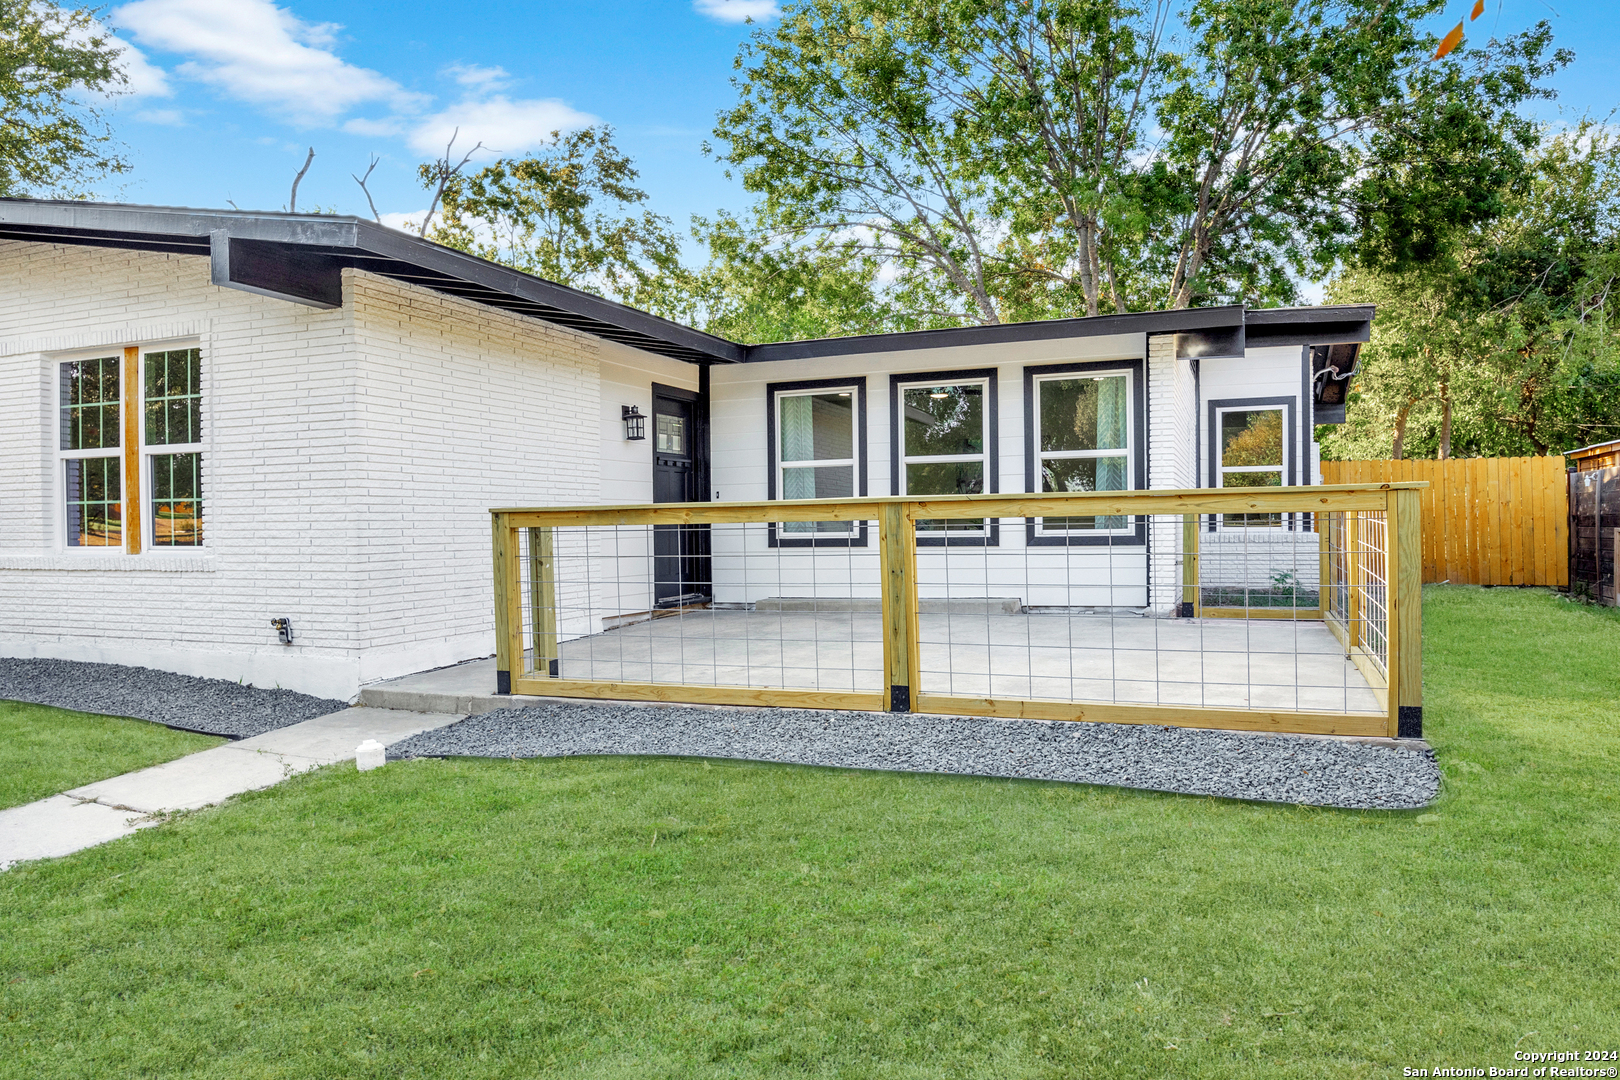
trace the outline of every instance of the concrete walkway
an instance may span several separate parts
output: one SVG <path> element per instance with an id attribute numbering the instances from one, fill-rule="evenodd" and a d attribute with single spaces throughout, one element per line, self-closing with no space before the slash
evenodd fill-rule
<path id="1" fill-rule="evenodd" d="M 24 806 L 0 810 L 0 871 L 24 860 L 59 857 L 160 823 L 160 815 L 213 805 L 240 793 L 270 787 L 296 774 L 353 757 L 358 744 L 372 738 L 386 745 L 461 720 L 463 715 L 362 707 L 349 709 L 183 757 L 167 763 L 100 781 Z"/>

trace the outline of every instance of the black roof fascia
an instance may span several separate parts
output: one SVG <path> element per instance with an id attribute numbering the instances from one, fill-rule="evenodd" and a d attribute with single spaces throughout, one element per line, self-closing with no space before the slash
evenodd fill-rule
<path id="1" fill-rule="evenodd" d="M 746 348 L 745 362 L 762 362 L 973 345 L 997 344 L 1136 333 L 1158 334 L 1203 331 L 1244 325 L 1244 309 L 1240 304 L 1224 307 L 1119 314 L 1079 318 L 976 326 L 753 345 Z"/>
<path id="2" fill-rule="evenodd" d="M 0 239 L 162 251 L 210 256 L 214 283 L 324 308 L 341 299 L 338 281 L 343 267 L 350 265 L 579 330 L 659 354 L 693 362 L 734 362 L 742 358 L 742 346 L 624 305 L 514 270 L 358 218 L 266 212 L 249 213 L 11 198 L 0 199 Z"/>
<path id="3" fill-rule="evenodd" d="M 341 269 L 349 266 L 591 334 L 654 353 L 694 363 L 759 362 L 1139 333 L 1176 335 L 1177 356 L 1241 356 L 1246 347 L 1369 341 L 1372 305 L 1247 310 L 1238 305 L 748 345 L 738 344 L 582 291 L 548 281 L 359 218 L 270 212 L 245 212 L 48 200 L 0 198 L 0 239 L 73 244 L 209 256 L 215 283 L 319 307 L 341 304 Z"/>
<path id="4" fill-rule="evenodd" d="M 1247 343 L 1249 347 L 1321 345 L 1366 342 L 1370 340 L 1371 323 L 1375 313 L 1375 305 L 1335 305 L 1316 307 L 1257 309 L 1246 312 Z"/>
<path id="5" fill-rule="evenodd" d="M 466 282 L 477 284 L 505 295 L 549 307 L 665 344 L 678 352 L 724 362 L 736 362 L 742 358 L 742 346 L 726 340 L 577 289 L 573 289 L 369 222 L 355 219 L 359 230 L 356 247 L 365 252 L 383 255 Z"/>

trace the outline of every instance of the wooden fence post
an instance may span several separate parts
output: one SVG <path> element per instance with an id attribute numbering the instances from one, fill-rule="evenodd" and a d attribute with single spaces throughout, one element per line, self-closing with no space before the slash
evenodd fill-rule
<path id="1" fill-rule="evenodd" d="M 1420 495 L 1415 490 L 1390 491 L 1388 534 L 1391 611 L 1389 615 L 1390 653 L 1388 661 L 1390 682 L 1389 695 L 1392 737 L 1419 738 L 1422 734 L 1422 554 Z"/>
<path id="2" fill-rule="evenodd" d="M 915 554 L 915 523 L 905 514 L 906 504 L 888 503 L 881 507 L 879 521 L 879 540 L 882 586 L 883 651 L 890 712 L 910 712 L 917 689 L 916 668 L 918 648 Z"/>
<path id="3" fill-rule="evenodd" d="M 1183 586 L 1179 616 L 1183 618 L 1199 618 L 1201 604 L 1200 597 L 1200 531 L 1199 527 L 1200 515 L 1187 513 L 1183 518 L 1183 564 L 1182 568 Z"/>
<path id="4" fill-rule="evenodd" d="M 1330 615 L 1331 592 L 1331 541 L 1330 537 L 1331 517 L 1327 512 L 1314 514 L 1314 525 L 1319 537 L 1319 609 L 1322 620 L 1326 621 Z"/>
<path id="5" fill-rule="evenodd" d="M 554 550 L 554 530 L 550 527 L 530 527 L 528 531 L 529 545 L 530 621 L 534 659 L 533 670 L 542 677 L 559 677 L 559 661 L 556 596 L 556 564 Z"/>
<path id="6" fill-rule="evenodd" d="M 495 513 L 491 516 L 492 532 L 492 567 L 496 646 L 496 694 L 510 694 L 513 668 L 511 618 L 513 606 L 510 602 L 516 561 L 510 549 L 513 530 L 508 527 L 505 514 Z"/>
<path id="7" fill-rule="evenodd" d="M 1353 648 L 1362 644 L 1361 610 L 1361 594 L 1365 581 L 1365 573 L 1360 543 L 1359 511 L 1346 511 L 1345 516 L 1345 556 L 1347 565 L 1348 597 L 1346 616 L 1346 629 L 1349 647 Z"/>

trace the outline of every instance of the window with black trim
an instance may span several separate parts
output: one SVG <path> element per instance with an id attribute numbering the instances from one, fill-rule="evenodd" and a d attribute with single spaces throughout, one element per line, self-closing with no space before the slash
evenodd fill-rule
<path id="1" fill-rule="evenodd" d="M 860 379 L 774 384 L 768 387 L 770 447 L 769 499 L 837 499 L 866 495 L 865 411 L 865 380 Z M 783 522 L 772 526 L 772 541 L 790 545 L 817 544 L 844 545 L 865 542 L 866 526 L 848 522 L 829 521 L 823 522 Z"/>
<path id="2" fill-rule="evenodd" d="M 1284 399 L 1212 402 L 1213 485 L 1222 488 L 1280 487 L 1293 482 L 1291 462 L 1291 403 Z M 1276 513 L 1221 514 L 1221 527 L 1274 528 L 1284 525 L 1284 515 Z"/>
<path id="3" fill-rule="evenodd" d="M 990 369 L 891 375 L 892 427 L 892 481 L 895 494 L 910 496 L 982 494 L 998 491 L 996 373 Z M 943 540 L 973 542 L 994 541 L 994 524 L 981 519 L 918 520 L 917 525 L 919 544 Z"/>
<path id="4" fill-rule="evenodd" d="M 1135 490 L 1142 482 L 1143 459 L 1142 403 L 1140 399 L 1140 362 L 1063 365 L 1026 370 L 1027 457 L 1032 492 L 1094 492 Z M 1121 538 L 1140 540 L 1141 523 L 1126 515 L 1090 515 L 1037 519 L 1030 528 L 1031 543 L 1112 543 Z"/>

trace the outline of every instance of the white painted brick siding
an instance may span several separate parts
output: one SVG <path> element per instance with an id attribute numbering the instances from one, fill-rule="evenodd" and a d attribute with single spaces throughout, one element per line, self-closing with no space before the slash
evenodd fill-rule
<path id="1" fill-rule="evenodd" d="M 596 339 L 362 273 L 345 272 L 345 306 L 329 312 L 211 285 L 205 257 L 0 242 L 0 654 L 58 656 L 137 664 L 347 697 L 367 680 L 494 651 L 488 576 L 488 507 L 517 502 L 593 502 L 600 496 Z M 89 555 L 58 550 L 53 356 L 67 350 L 190 338 L 204 351 L 205 552 Z M 292 618 L 298 644 L 280 647 L 267 621 L 274 615 Z"/>

